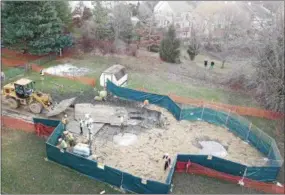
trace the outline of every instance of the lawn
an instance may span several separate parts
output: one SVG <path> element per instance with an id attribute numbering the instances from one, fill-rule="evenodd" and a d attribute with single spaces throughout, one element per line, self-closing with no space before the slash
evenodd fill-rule
<path id="1" fill-rule="evenodd" d="M 50 161 L 45 161 L 46 154 L 45 151 L 45 141 L 33 134 L 15 130 L 2 129 L 2 165 L 1 169 L 2 173 L 2 179 L 1 183 L 2 187 L 2 193 L 17 194 L 97 194 L 104 190 L 106 191 L 106 194 L 121 193 L 118 191 L 106 184 L 99 182 L 68 168 L 66 168 Z M 174 194 L 189 193 L 229 193 L 246 194 L 255 192 L 253 190 L 241 187 L 239 185 L 200 176 L 181 174 L 175 174 L 173 182 L 174 184 Z"/>
<path id="2" fill-rule="evenodd" d="M 202 85 L 198 86 L 190 83 L 184 83 L 179 81 L 175 81 L 168 79 L 167 75 L 162 73 L 155 74 L 145 71 L 137 71 L 134 66 L 142 66 L 142 64 L 135 65 L 131 56 L 129 59 L 124 58 L 123 60 L 115 57 L 91 56 L 86 54 L 76 58 L 68 59 L 58 60 L 49 64 L 44 66 L 49 66 L 57 64 L 70 63 L 78 67 L 83 67 L 88 68 L 91 70 L 89 74 L 85 76 L 96 78 L 98 81 L 102 72 L 107 68 L 114 64 L 119 63 L 130 63 L 127 65 L 127 69 L 129 76 L 128 83 L 128 87 L 136 89 L 140 88 L 144 88 L 151 92 L 161 94 L 166 94 L 173 93 L 177 95 L 193 98 L 199 99 L 203 99 L 209 101 L 219 102 L 227 104 L 246 106 L 260 107 L 254 99 L 248 95 L 243 94 L 229 90 L 227 90 L 216 88 L 207 88 Z M 97 87 L 99 87 L 99 82 L 97 82 Z M 130 62 L 126 62 L 127 59 Z"/>
<path id="3" fill-rule="evenodd" d="M 2 188 L 2 193 L 17 194 L 93 194 L 97 194 L 104 190 L 109 194 L 114 193 L 118 194 L 119 192 L 108 185 L 94 180 L 71 169 L 62 167 L 57 164 L 50 161 L 45 161 L 46 154 L 45 151 L 45 144 L 44 140 L 31 133 L 26 133 L 21 131 L 2 129 L 2 168 L 1 166 L 2 178 L 1 182 Z"/>

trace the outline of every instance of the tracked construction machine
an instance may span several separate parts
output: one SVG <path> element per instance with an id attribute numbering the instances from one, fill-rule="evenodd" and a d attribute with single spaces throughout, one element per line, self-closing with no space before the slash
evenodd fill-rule
<path id="1" fill-rule="evenodd" d="M 20 107 L 20 105 L 27 106 L 28 106 L 30 111 L 35 114 L 39 114 L 44 110 L 46 110 L 48 114 L 47 115 L 49 116 L 56 115 L 64 111 L 70 106 L 73 104 L 76 98 L 72 98 L 67 100 L 64 100 L 57 105 L 54 103 L 50 95 L 35 90 L 35 81 L 29 80 L 31 79 L 22 78 L 12 83 L 10 83 L 5 85 L 2 90 L 2 94 L 4 98 L 12 109 L 16 109 Z"/>

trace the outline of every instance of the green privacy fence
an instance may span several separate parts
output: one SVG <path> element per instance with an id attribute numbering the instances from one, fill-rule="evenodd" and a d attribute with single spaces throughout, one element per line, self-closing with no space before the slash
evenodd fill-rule
<path id="1" fill-rule="evenodd" d="M 203 164 L 205 156 L 197 155 L 201 156 L 202 160 L 196 162 L 199 164 L 222 172 L 239 176 L 239 174 L 244 174 L 245 169 L 247 169 L 246 177 L 260 181 L 274 181 L 276 178 L 283 163 L 283 161 L 274 139 L 252 124 L 245 119 L 235 114 L 218 111 L 209 108 L 201 107 L 182 109 L 167 96 L 159 95 L 135 90 L 116 86 L 112 82 L 108 81 L 107 86 L 107 90 L 112 93 L 112 94 L 121 98 L 142 102 L 147 99 L 151 104 L 155 104 L 166 109 L 174 115 L 177 120 L 185 120 L 194 121 L 201 120 L 213 124 L 224 127 L 241 138 L 243 140 L 247 142 L 257 149 L 266 156 L 269 160 L 260 159 L 260 162 L 254 161 L 251 163 L 256 165 L 256 167 L 247 167 L 244 165 L 240 165 L 236 163 L 215 157 L 211 162 L 213 166 L 207 164 Z M 241 173 L 235 171 L 234 168 L 239 166 L 238 170 L 241 170 Z M 196 155 L 189 155 L 193 158 L 201 158 Z M 262 162 L 263 166 L 258 165 Z M 267 161 L 266 165 L 263 164 Z M 234 163 L 237 166 L 233 166 Z"/>
<path id="2" fill-rule="evenodd" d="M 67 151 L 63 153 L 56 146 L 58 138 L 61 136 L 64 130 L 62 123 L 57 121 L 52 121 L 44 119 L 34 119 L 34 123 L 42 123 L 46 125 L 52 125 L 58 124 L 52 134 L 49 138 L 46 143 L 46 151 L 48 159 L 58 163 L 76 170 L 96 180 L 110 184 L 119 188 L 123 188 L 127 191 L 136 193 L 153 194 L 164 194 L 168 193 L 171 187 L 171 182 L 172 176 L 175 170 L 174 166 L 171 170 L 168 177 L 166 183 L 163 183 L 150 180 L 145 181 L 138 177 L 132 175 L 110 167 L 108 166 L 102 166 L 94 160 L 88 159 Z"/>

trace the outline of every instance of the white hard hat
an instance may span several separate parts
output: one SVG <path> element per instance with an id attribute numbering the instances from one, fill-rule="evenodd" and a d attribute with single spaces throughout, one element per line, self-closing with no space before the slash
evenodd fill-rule
<path id="1" fill-rule="evenodd" d="M 89 114 L 85 114 L 85 117 L 88 118 L 91 116 Z"/>
<path id="2" fill-rule="evenodd" d="M 67 114 L 65 114 L 64 117 L 67 117 Z"/>
<path id="3" fill-rule="evenodd" d="M 61 142 L 62 140 L 62 138 L 59 138 L 58 141 Z"/>
<path id="4" fill-rule="evenodd" d="M 64 131 L 63 134 L 67 134 L 68 132 L 69 131 Z"/>

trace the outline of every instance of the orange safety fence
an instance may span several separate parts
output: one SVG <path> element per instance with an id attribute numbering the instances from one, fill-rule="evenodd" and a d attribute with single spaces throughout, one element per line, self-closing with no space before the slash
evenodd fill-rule
<path id="1" fill-rule="evenodd" d="M 24 121 L 20 119 L 18 119 L 6 116 L 1 116 L 1 126 L 11 129 L 24 130 L 22 131 L 29 132 L 35 132 L 34 124 L 31 122 Z"/>
<path id="2" fill-rule="evenodd" d="M 243 186 L 268 193 L 275 194 L 283 194 L 285 193 L 284 184 L 282 187 L 272 183 L 267 183 L 251 180 L 250 179 L 232 175 L 216 171 L 212 169 L 208 168 L 205 167 L 195 163 L 189 162 L 177 162 L 176 165 L 176 172 L 181 173 L 188 173 L 193 174 L 202 175 L 215 178 L 220 179 L 231 182 L 237 184 L 241 181 L 243 181 Z"/>
<path id="3" fill-rule="evenodd" d="M 201 107 L 203 106 L 217 110 L 221 110 L 227 112 L 232 112 L 241 115 L 246 116 L 250 116 L 264 118 L 272 120 L 276 120 L 284 118 L 285 116 L 283 113 L 266 110 L 255 108 L 250 107 L 246 107 L 231 105 L 219 103 L 210 102 L 202 100 L 195 99 L 178 96 L 173 94 L 169 94 L 168 96 L 174 101 L 177 103 L 185 104 L 190 105 Z M 142 88 L 138 88 L 136 89 L 144 92 L 148 92 L 146 89 Z"/>
<path id="4" fill-rule="evenodd" d="M 3 66 L 13 67 L 17 66 L 24 65 L 28 62 L 24 60 L 13 59 L 11 59 L 3 58 L 2 56 L 1 62 Z"/>
<path id="5" fill-rule="evenodd" d="M 95 87 L 96 82 L 94 78 L 85 77 L 79 76 L 81 77 L 66 76 L 62 76 L 54 75 L 46 73 L 44 74 L 46 75 L 56 77 L 65 78 L 70 80 L 77 81 L 84 84 L 89 85 L 93 87 Z M 33 71 L 39 72 L 43 69 L 42 67 L 35 64 L 32 64 L 31 67 Z"/>
<path id="6" fill-rule="evenodd" d="M 5 116 L 1 116 L 1 126 L 11 129 L 20 130 L 31 133 L 35 133 L 39 136 L 48 136 L 52 133 L 55 128 L 56 127 L 51 127 L 44 125 L 40 123 L 36 123 L 36 124 L 19 119 L 11 117 Z"/>
<path id="7" fill-rule="evenodd" d="M 170 94 L 169 97 L 178 103 L 187 104 L 198 106 L 204 106 L 210 108 L 222 110 L 228 112 L 228 111 L 236 113 L 240 115 L 251 116 L 257 117 L 270 119 L 271 120 L 275 120 L 280 119 L 284 117 L 284 115 L 285 114 L 256 108 L 238 106 L 219 103 L 210 102 L 188 98 L 183 97 L 172 94 Z"/>

